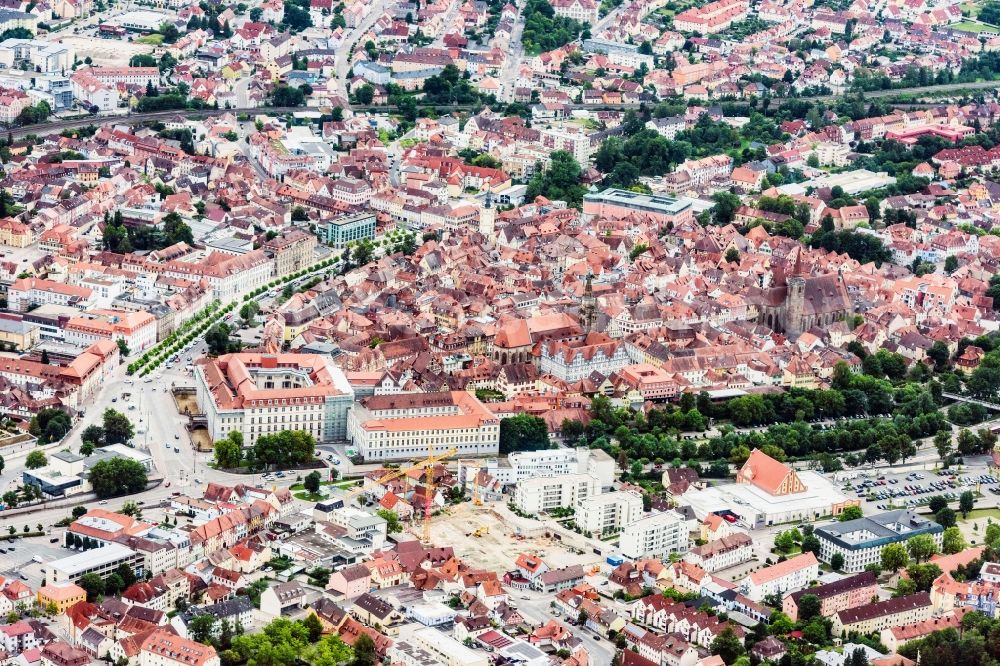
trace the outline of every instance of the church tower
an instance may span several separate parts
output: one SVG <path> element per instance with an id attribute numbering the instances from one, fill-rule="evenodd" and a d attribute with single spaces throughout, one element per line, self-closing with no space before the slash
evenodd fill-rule
<path id="1" fill-rule="evenodd" d="M 593 274 L 588 271 L 585 283 L 585 287 L 579 310 L 586 334 L 592 332 L 596 312 L 596 299 L 593 292 L 592 282 Z"/>
<path id="2" fill-rule="evenodd" d="M 802 333 L 805 308 L 805 295 L 806 279 L 801 262 L 801 249 L 797 254 L 795 265 L 791 276 L 787 278 L 787 292 L 782 319 L 782 323 L 786 334 L 790 337 L 795 337 Z"/>
<path id="3" fill-rule="evenodd" d="M 496 234 L 495 230 L 496 222 L 496 211 L 493 205 L 491 188 L 487 190 L 484 206 L 480 210 L 479 232 L 488 240 L 491 246 L 496 244 Z"/>

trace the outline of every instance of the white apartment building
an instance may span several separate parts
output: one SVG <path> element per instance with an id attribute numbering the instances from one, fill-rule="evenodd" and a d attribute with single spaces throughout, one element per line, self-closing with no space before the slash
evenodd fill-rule
<path id="1" fill-rule="evenodd" d="M 13 69 L 25 63 L 30 66 L 30 71 L 45 73 L 61 73 L 71 69 L 75 60 L 75 51 L 66 45 L 51 43 L 43 40 L 29 39 L 7 39 L 0 46 L 0 67 L 7 69 Z"/>
<path id="2" fill-rule="evenodd" d="M 697 565 L 710 574 L 752 560 L 754 555 L 753 540 L 748 534 L 740 532 L 711 541 L 703 545 L 692 548 L 684 557 L 685 561 Z"/>
<path id="3" fill-rule="evenodd" d="M 575 507 L 579 501 L 600 493 L 599 480 L 588 474 L 568 474 L 563 476 L 531 478 L 518 482 L 514 495 L 514 505 L 521 511 L 528 514 L 534 514 L 563 507 Z"/>
<path id="4" fill-rule="evenodd" d="M 480 469 L 485 469 L 490 476 L 505 486 L 513 485 L 524 479 L 539 477 L 559 476 L 566 474 L 588 474 L 597 478 L 601 488 L 611 487 L 615 477 L 616 462 L 603 450 L 580 447 L 547 449 L 512 453 L 505 459 L 493 458 L 482 461 L 459 461 L 458 475 L 460 482 L 468 483 L 467 479 L 472 479 Z"/>
<path id="5" fill-rule="evenodd" d="M 347 421 L 347 439 L 357 445 L 359 452 L 366 460 L 387 461 L 426 456 L 429 452 L 440 453 L 453 449 L 460 456 L 495 456 L 499 450 L 499 418 L 488 409 L 473 395 L 465 391 L 397 394 L 371 396 L 353 404 Z"/>
<path id="6" fill-rule="evenodd" d="M 751 573 L 745 577 L 741 583 L 741 589 L 744 594 L 753 601 L 760 602 L 769 595 L 774 594 L 779 596 L 802 589 L 819 576 L 819 565 L 814 553 L 806 552 L 771 566 Z"/>
<path id="7" fill-rule="evenodd" d="M 558 126 L 541 130 L 541 143 L 553 151 L 564 150 L 571 153 L 580 164 L 588 164 L 595 149 L 591 144 L 590 136 L 578 127 L 568 127 Z"/>
<path id="8" fill-rule="evenodd" d="M 820 142 L 813 148 L 816 155 L 820 166 L 845 166 L 849 164 L 849 158 L 850 148 L 847 144 L 843 144 L 831 142 Z"/>
<path id="9" fill-rule="evenodd" d="M 33 305 L 46 305 L 51 304 L 76 307 L 82 309 L 91 305 L 93 301 L 93 294 L 90 288 L 75 286 L 40 278 L 23 278 L 16 280 L 7 290 L 8 308 L 13 311 L 23 312 Z"/>
<path id="10" fill-rule="evenodd" d="M 689 543 L 689 533 L 685 521 L 678 515 L 672 512 L 662 512 L 643 518 L 625 526 L 619 540 L 619 549 L 624 556 L 633 559 L 648 557 L 666 558 L 673 552 L 682 553 L 687 550 Z"/>
<path id="11" fill-rule="evenodd" d="M 592 496 L 579 500 L 575 508 L 575 524 L 586 533 L 590 532 L 594 537 L 600 537 L 606 534 L 612 534 L 620 531 L 626 526 L 640 519 L 643 515 L 643 504 L 641 496 L 637 493 L 632 491 L 617 491 Z"/>

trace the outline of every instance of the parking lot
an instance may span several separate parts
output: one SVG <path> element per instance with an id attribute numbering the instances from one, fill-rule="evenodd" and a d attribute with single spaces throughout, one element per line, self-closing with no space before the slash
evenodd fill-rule
<path id="1" fill-rule="evenodd" d="M 884 473 L 864 472 L 857 478 L 851 480 L 844 488 L 845 492 L 873 505 L 874 510 L 889 510 L 899 508 L 916 508 L 926 505 L 933 496 L 940 495 L 951 501 L 957 501 L 962 493 L 967 490 L 977 491 L 985 497 L 1000 496 L 1000 476 L 981 469 L 963 470 L 953 470 L 926 471 L 903 473 Z"/>
<path id="2" fill-rule="evenodd" d="M 73 551 L 62 548 L 59 543 L 50 543 L 50 539 L 58 538 L 63 529 L 52 529 L 50 535 L 21 539 L 0 538 L 0 575 L 8 580 L 20 579 L 36 590 L 43 582 L 43 571 L 45 563 L 71 555 Z M 40 564 L 37 559 L 43 560 Z"/>

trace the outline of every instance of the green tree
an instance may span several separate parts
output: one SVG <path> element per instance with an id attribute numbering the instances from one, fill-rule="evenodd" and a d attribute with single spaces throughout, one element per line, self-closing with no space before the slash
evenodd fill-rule
<path id="1" fill-rule="evenodd" d="M 968 490 L 962 493 L 959 498 L 959 510 L 962 514 L 963 518 L 966 518 L 973 509 L 975 505 L 975 492 Z"/>
<path id="2" fill-rule="evenodd" d="M 94 601 L 104 593 L 105 587 L 104 580 L 98 575 L 94 573 L 87 573 L 82 576 L 77 584 L 87 592 L 87 601 Z"/>
<path id="3" fill-rule="evenodd" d="M 946 554 L 952 554 L 960 552 L 965 549 L 966 543 L 960 529 L 956 525 L 945 529 L 942 542 L 942 551 Z"/>
<path id="4" fill-rule="evenodd" d="M 809 594 L 805 594 L 798 599 L 798 617 L 801 622 L 805 623 L 814 617 L 820 616 L 821 612 L 821 603 L 819 598 L 815 595 Z"/>
<path id="5" fill-rule="evenodd" d="M 214 445 L 214 457 L 218 467 L 226 469 L 233 469 L 239 467 L 242 460 L 243 453 L 242 448 L 243 437 L 241 432 L 233 430 L 228 433 L 226 438 L 217 441 Z"/>
<path id="6" fill-rule="evenodd" d="M 378 663 L 378 659 L 374 642 L 367 633 L 362 633 L 355 642 L 353 646 L 354 654 L 354 658 L 351 663 L 351 666 L 374 666 Z"/>
<path id="7" fill-rule="evenodd" d="M 127 443 L 134 437 L 134 428 L 130 420 L 122 413 L 110 408 L 103 413 L 103 428 L 105 436 L 105 440 L 106 444 Z"/>
<path id="8" fill-rule="evenodd" d="M 851 520 L 855 520 L 863 517 L 863 512 L 860 506 L 848 506 L 839 514 L 839 522 L 845 522 Z"/>
<path id="9" fill-rule="evenodd" d="M 918 563 L 920 563 L 928 559 L 937 552 L 937 546 L 932 537 L 927 534 L 921 534 L 910 538 L 906 543 L 907 550 L 911 557 Z"/>
<path id="10" fill-rule="evenodd" d="M 575 158 L 568 151 L 560 150 L 551 153 L 549 167 L 535 174 L 529 182 L 526 194 L 527 200 L 532 200 L 538 196 L 543 196 L 551 200 L 558 200 L 565 201 L 568 206 L 580 208 L 586 189 L 581 182 L 582 170 Z"/>
<path id="11" fill-rule="evenodd" d="M 385 520 L 387 524 L 387 532 L 391 534 L 401 532 L 403 528 L 401 523 L 396 513 L 387 509 L 380 509 L 376 513 Z"/>
<path id="12" fill-rule="evenodd" d="M 499 443 L 501 455 L 519 451 L 530 451 L 550 448 L 547 426 L 543 418 L 523 413 L 515 416 L 502 419 L 500 423 Z"/>
<path id="13" fill-rule="evenodd" d="M 906 546 L 900 543 L 887 544 L 882 550 L 881 555 L 881 565 L 883 570 L 895 572 L 906 566 L 907 562 L 909 561 L 909 557 Z"/>
<path id="14" fill-rule="evenodd" d="M 214 633 L 216 622 L 216 618 L 208 613 L 193 617 L 186 627 L 192 640 L 205 644 L 210 644 Z"/>
<path id="15" fill-rule="evenodd" d="M 914 564 L 909 566 L 906 571 L 908 579 L 913 581 L 916 591 L 922 591 L 926 592 L 930 591 L 933 581 L 942 574 L 941 568 L 931 562 L 926 564 Z"/>
<path id="16" fill-rule="evenodd" d="M 725 255 L 725 261 L 728 263 L 738 263 L 740 260 L 740 256 L 739 251 L 735 248 L 729 248 Z"/>
<path id="17" fill-rule="evenodd" d="M 320 475 L 318 471 L 313 471 L 305 476 L 303 483 L 305 489 L 310 493 L 315 494 L 319 492 L 321 481 Z"/>
<path id="18" fill-rule="evenodd" d="M 91 443 L 94 445 L 99 447 L 105 445 L 105 436 L 103 428 L 97 424 L 92 424 L 83 430 L 81 434 L 81 441 L 85 443 Z"/>
<path id="19" fill-rule="evenodd" d="M 230 336 L 231 328 L 226 323 L 217 323 L 209 329 L 205 336 L 205 340 L 208 347 L 209 355 L 218 356 L 239 351 L 240 345 L 237 341 L 233 341 Z"/>
<path id="20" fill-rule="evenodd" d="M 71 421 L 66 412 L 58 408 L 43 408 L 32 418 L 29 427 L 29 432 L 37 438 L 42 445 L 60 440 L 71 429 Z"/>
<path id="21" fill-rule="evenodd" d="M 105 498 L 136 493 L 145 489 L 147 482 L 147 473 L 145 467 L 139 462 L 125 458 L 117 457 L 95 463 L 91 468 L 89 478 L 96 494 L 100 498 Z"/>
<path id="22" fill-rule="evenodd" d="M 239 314 L 243 322 L 247 326 L 253 326 L 256 315 L 260 312 L 260 306 L 256 301 L 250 300 L 243 304 L 239 310 Z"/>
<path id="23" fill-rule="evenodd" d="M 365 106 L 372 104 L 374 98 L 375 90 L 373 86 L 369 84 L 365 84 L 359 87 L 355 93 L 355 97 L 358 103 Z"/>
<path id="24" fill-rule="evenodd" d="M 946 528 L 955 526 L 957 522 L 956 517 L 956 512 L 949 507 L 943 508 L 935 514 L 935 520 L 942 526 Z"/>
<path id="25" fill-rule="evenodd" d="M 739 195 L 724 191 L 713 194 L 711 198 L 716 203 L 712 210 L 712 219 L 715 224 L 723 226 L 729 224 L 733 221 L 736 210 L 743 205 Z"/>
<path id="26" fill-rule="evenodd" d="M 720 656 L 725 663 L 729 666 L 735 663 L 737 659 L 745 654 L 745 650 L 743 644 L 731 626 L 727 626 L 723 631 L 719 633 L 713 641 L 710 649 L 712 654 Z"/>
<path id="27" fill-rule="evenodd" d="M 938 495 L 934 495 L 929 500 L 928 507 L 931 513 L 936 513 L 947 506 L 948 502 L 944 496 Z"/>
<path id="28" fill-rule="evenodd" d="M 25 467 L 28 469 L 36 469 L 44 467 L 47 465 L 47 458 L 44 452 L 40 450 L 32 450 L 27 456 L 25 462 Z"/>
<path id="29" fill-rule="evenodd" d="M 832 568 L 836 571 L 841 570 L 844 564 L 844 556 L 839 552 L 833 554 L 830 559 L 830 563 Z"/>
<path id="30" fill-rule="evenodd" d="M 286 430 L 276 433 L 260 436 L 253 449 L 254 457 L 258 464 L 268 467 L 288 468 L 308 462 L 313 460 L 315 449 L 315 438 L 309 433 L 299 430 Z"/>

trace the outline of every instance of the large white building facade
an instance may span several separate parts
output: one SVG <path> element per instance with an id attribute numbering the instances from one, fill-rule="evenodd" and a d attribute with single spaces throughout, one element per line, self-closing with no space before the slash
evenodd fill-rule
<path id="1" fill-rule="evenodd" d="M 643 514 L 643 504 L 641 496 L 637 493 L 632 491 L 617 491 L 592 496 L 579 500 L 575 508 L 575 524 L 586 533 L 591 533 L 595 538 L 621 531 L 624 527 L 640 519 Z"/>
<path id="2" fill-rule="evenodd" d="M 353 391 L 342 371 L 326 356 L 302 354 L 273 354 L 239 353 L 198 361 L 194 370 L 197 402 L 206 418 L 208 431 L 213 440 L 223 439 L 230 430 L 241 431 L 246 447 L 253 446 L 260 436 L 287 430 L 302 430 L 312 435 L 319 441 L 343 440 L 347 429 L 347 416 L 354 399 Z"/>
<path id="3" fill-rule="evenodd" d="M 647 557 L 666 558 L 671 553 L 683 553 L 687 551 L 689 543 L 689 533 L 686 523 L 679 515 L 672 512 L 663 512 L 648 516 L 625 526 L 619 540 L 619 549 L 624 556 L 634 560 Z"/>
<path id="4" fill-rule="evenodd" d="M 599 480 L 588 474 L 569 474 L 561 476 L 529 478 L 518 483 L 514 495 L 514 506 L 523 513 L 534 514 L 559 508 L 568 508 L 576 506 L 579 502 L 600 493 Z"/>
<path id="5" fill-rule="evenodd" d="M 395 394 L 370 396 L 353 405 L 348 416 L 347 438 L 357 446 L 360 454 L 365 460 L 386 461 L 423 457 L 431 453 L 439 454 L 454 449 L 457 456 L 495 456 L 499 451 L 500 419 L 488 409 L 473 395 L 465 391 Z"/>

